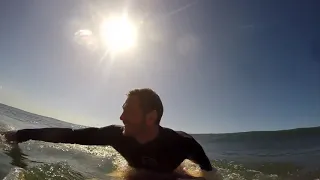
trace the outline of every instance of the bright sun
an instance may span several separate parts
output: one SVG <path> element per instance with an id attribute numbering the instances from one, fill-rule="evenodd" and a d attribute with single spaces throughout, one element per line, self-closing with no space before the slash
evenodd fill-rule
<path id="1" fill-rule="evenodd" d="M 136 45 L 137 35 L 137 28 L 133 22 L 129 20 L 126 16 L 122 16 L 118 17 L 111 17 L 103 21 L 100 28 L 100 33 L 103 43 L 107 46 L 108 50 L 114 53 L 122 51 L 125 51 L 135 46 Z"/>

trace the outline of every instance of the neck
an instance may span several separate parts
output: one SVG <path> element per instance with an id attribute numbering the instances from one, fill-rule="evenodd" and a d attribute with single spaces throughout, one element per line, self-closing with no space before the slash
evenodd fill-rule
<path id="1" fill-rule="evenodd" d="M 152 126 L 154 127 L 147 128 L 147 130 L 143 133 L 142 134 L 135 137 L 135 138 L 139 143 L 144 144 L 149 142 L 153 140 L 158 137 L 160 126 Z"/>

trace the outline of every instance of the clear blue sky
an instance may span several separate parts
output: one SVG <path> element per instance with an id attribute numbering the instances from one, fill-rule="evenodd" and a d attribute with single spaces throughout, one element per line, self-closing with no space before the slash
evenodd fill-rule
<path id="1" fill-rule="evenodd" d="M 320 4 L 317 0 L 301 1 L 255 0 L 203 1 L 176 0 L 152 1 L 72 1 L 57 0 L 49 1 L 11 1 L 0 1 L 0 102 L 40 114 L 79 124 L 94 126 L 102 126 L 122 123 L 119 119 L 127 91 L 133 88 L 149 87 L 158 92 L 163 101 L 165 110 L 162 125 L 195 133 L 206 132 L 216 133 L 255 130 L 271 130 L 320 125 Z M 83 28 L 94 30 L 96 26 L 96 16 L 121 11 L 126 7 L 132 17 L 143 19 L 138 41 L 138 47 L 134 53 L 123 54 L 112 61 L 107 57 L 102 63 L 98 63 L 103 53 L 99 51 L 91 51 L 76 43 L 73 36 L 76 31 Z"/>

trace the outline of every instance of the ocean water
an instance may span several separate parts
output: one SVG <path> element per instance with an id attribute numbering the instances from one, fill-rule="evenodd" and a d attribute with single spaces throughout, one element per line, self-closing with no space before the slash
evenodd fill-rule
<path id="1" fill-rule="evenodd" d="M 315 180 L 320 178 L 320 127 L 318 128 L 307 128 L 283 131 L 263 132 L 229 133 L 231 134 L 195 134 L 193 135 L 204 148 L 207 154 L 212 161 L 212 165 L 219 169 L 225 180 L 269 180 L 288 179 Z M 7 180 L 24 179 L 29 180 L 34 179 L 67 180 L 75 179 L 79 180 L 92 178 L 101 179 L 121 179 L 108 176 L 105 175 L 117 169 L 126 168 L 126 162 L 112 147 L 98 146 L 85 146 L 65 144 L 58 144 L 35 141 L 30 141 L 12 146 L 0 141 L 0 178 Z M 64 127 L 81 128 L 82 126 L 71 124 L 54 119 L 33 114 L 14 108 L 0 104 L 0 131 L 28 128 L 57 127 Z M 196 169 L 199 167 L 189 161 L 185 161 L 182 165 L 190 169 Z"/>

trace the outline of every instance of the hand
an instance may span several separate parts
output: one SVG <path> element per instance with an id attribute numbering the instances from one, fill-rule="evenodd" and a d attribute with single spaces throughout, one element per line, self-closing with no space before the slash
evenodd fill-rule
<path id="1" fill-rule="evenodd" d="M 17 138 L 16 131 L 9 131 L 5 132 L 1 132 L 0 134 L 3 135 L 4 135 L 6 142 L 11 143 L 17 143 Z"/>

